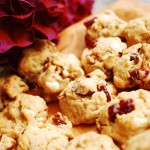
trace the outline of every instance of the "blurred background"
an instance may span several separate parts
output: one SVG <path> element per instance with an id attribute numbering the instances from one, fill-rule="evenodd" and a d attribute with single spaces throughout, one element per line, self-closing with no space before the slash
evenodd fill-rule
<path id="1" fill-rule="evenodd" d="M 116 1 L 117 0 L 95 0 L 94 8 L 93 11 L 94 13 L 100 11 L 101 10 L 112 3 Z M 148 4 L 150 5 L 150 0 L 137 0 L 143 3 Z M 133 0 L 131 0 L 131 1 L 132 1 Z"/>

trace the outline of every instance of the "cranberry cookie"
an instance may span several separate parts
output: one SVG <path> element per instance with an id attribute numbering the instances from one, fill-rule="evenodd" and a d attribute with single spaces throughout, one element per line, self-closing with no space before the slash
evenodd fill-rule
<path id="1" fill-rule="evenodd" d="M 94 43 L 95 40 L 99 37 L 122 37 L 122 35 L 123 31 L 126 26 L 127 23 L 118 17 L 113 11 L 109 10 L 105 10 L 105 11 L 101 13 L 96 17 L 86 22 L 85 23 L 86 28 L 87 26 L 86 43 L 88 47 L 92 47 Z"/>
<path id="2" fill-rule="evenodd" d="M 117 98 L 112 100 L 111 102 L 106 104 L 102 109 L 96 122 L 98 131 L 104 134 L 106 134 L 110 136 L 116 141 L 122 144 L 126 142 L 129 138 L 149 128 L 150 126 L 150 92 L 145 90 L 140 89 L 136 91 L 126 92 L 122 92 L 118 94 Z"/>
<path id="3" fill-rule="evenodd" d="M 94 48 L 90 49 L 88 49 L 88 48 L 84 50 L 81 58 L 81 62 L 84 69 L 86 73 L 89 73 L 95 70 L 96 69 L 100 69 L 107 75 L 107 79 L 113 78 L 112 77 L 112 70 L 114 66 L 116 60 L 122 53 L 127 47 L 125 43 L 123 42 L 121 42 L 120 38 L 116 37 L 109 37 L 105 38 L 101 37 L 102 38 L 98 38 L 96 43 L 95 44 Z"/>
<path id="4" fill-rule="evenodd" d="M 118 58 L 115 64 L 113 69 L 114 79 L 114 84 L 115 84 L 117 88 L 123 89 L 135 87 L 137 85 L 139 85 L 141 88 L 150 90 L 150 63 L 149 65 L 150 57 L 150 44 L 142 44 L 138 43 L 140 44 L 136 44 L 130 47 L 124 51 L 123 52 L 122 56 Z"/>
<path id="5" fill-rule="evenodd" d="M 64 115 L 66 115 L 73 124 L 76 125 L 83 123 L 94 123 L 102 107 L 111 100 L 112 97 L 116 94 L 116 90 L 112 83 L 108 83 L 103 79 L 99 77 L 99 73 L 100 75 L 104 72 L 99 71 L 101 70 L 96 70 L 96 74 L 95 72 L 93 72 L 87 75 L 76 79 L 68 84 L 68 86 L 63 90 L 59 96 L 59 105 L 61 110 Z"/>

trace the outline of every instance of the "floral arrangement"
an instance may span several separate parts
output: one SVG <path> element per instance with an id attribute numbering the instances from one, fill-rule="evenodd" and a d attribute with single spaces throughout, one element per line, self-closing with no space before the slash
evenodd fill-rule
<path id="1" fill-rule="evenodd" d="M 1 0 L 0 3 L 0 59 L 0 65 L 4 65 L 7 62 L 17 60 L 20 54 L 19 47 L 25 47 L 33 43 L 36 38 L 45 38 L 49 40 L 58 41 L 58 33 L 68 26 L 80 20 L 89 15 L 90 15 L 94 1 L 95 0 Z"/>

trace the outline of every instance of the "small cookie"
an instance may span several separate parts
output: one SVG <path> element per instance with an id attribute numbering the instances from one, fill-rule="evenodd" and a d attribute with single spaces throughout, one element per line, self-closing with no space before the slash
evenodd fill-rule
<path id="1" fill-rule="evenodd" d="M 119 147 L 115 145 L 115 144 L 112 139 L 108 136 L 107 135 L 99 134 L 95 132 L 88 132 L 86 133 L 85 133 L 77 137 L 70 141 L 66 149 L 67 150 L 119 150 Z"/>
<path id="2" fill-rule="evenodd" d="M 95 72 L 93 74 L 93 72 L 87 75 L 76 79 L 68 84 L 68 85 L 61 93 L 58 98 L 59 98 L 59 105 L 61 110 L 64 115 L 66 115 L 73 124 L 76 125 L 83 123 L 88 123 L 86 124 L 93 123 L 94 123 L 100 111 L 102 106 L 103 106 L 110 101 L 111 101 L 111 98 L 116 94 L 116 90 L 114 86 L 110 83 L 106 83 L 106 81 L 97 77 L 103 72 L 96 70 L 96 74 Z M 97 72 L 98 76 L 96 75 Z"/>
<path id="3" fill-rule="evenodd" d="M 46 119 L 48 120 L 43 121 L 43 123 L 37 126 L 37 124 L 29 124 L 24 130 L 22 134 L 21 133 L 18 139 L 18 148 L 21 149 L 42 150 L 41 149 L 45 150 L 50 149 L 58 149 L 65 150 L 65 149 L 69 142 L 69 140 L 73 138 L 72 129 L 72 125 L 71 123 L 66 116 L 64 116 L 59 112 L 54 115 L 53 115 L 49 118 Z"/>
<path id="4" fill-rule="evenodd" d="M 95 47 L 89 50 L 88 48 L 84 50 L 81 59 L 81 63 L 86 73 L 89 73 L 95 70 L 96 69 L 100 69 L 106 74 L 108 79 L 110 79 L 112 76 L 112 70 L 114 66 L 114 64 L 117 58 L 121 53 L 122 55 L 122 51 L 126 49 L 127 47 L 125 43 L 121 42 L 120 38 L 116 37 L 109 37 L 105 38 L 101 37 L 102 38 L 98 38 L 96 44 L 95 42 Z"/>
<path id="5" fill-rule="evenodd" d="M 132 45 L 138 43 L 150 43 L 150 15 L 147 15 L 140 18 L 137 18 L 130 21 L 129 22 L 125 28 L 123 34 L 126 40 L 128 45 Z"/>
<path id="6" fill-rule="evenodd" d="M 50 57 L 52 53 L 57 51 L 57 50 L 54 44 L 51 42 L 47 40 L 36 40 L 34 44 L 24 49 L 23 52 L 22 56 L 19 62 L 18 70 L 19 74 L 23 77 L 29 82 L 35 82 L 40 73 L 43 71 L 44 65 L 46 65 L 49 61 Z"/>
<path id="7" fill-rule="evenodd" d="M 17 150 L 17 144 L 15 140 L 3 134 L 0 134 L 0 150 Z"/>
<path id="8" fill-rule="evenodd" d="M 123 89 L 135 87 L 137 85 L 144 89 L 150 89 L 150 79 L 149 81 L 150 75 L 149 76 L 150 65 L 149 63 L 150 59 L 150 53 L 149 48 L 150 50 L 150 44 L 136 44 L 123 51 L 123 53 L 121 57 L 117 59 L 113 69 L 114 79 L 114 84 L 115 84 L 117 88 Z"/>
<path id="9" fill-rule="evenodd" d="M 98 118 L 96 122 L 98 131 L 101 133 L 106 134 L 113 138 L 116 141 L 121 144 L 125 143 L 128 139 L 137 134 L 144 131 L 145 130 L 150 127 L 150 101 L 149 96 L 150 98 L 150 92 L 145 90 L 140 89 L 136 91 L 126 92 L 122 92 L 118 94 L 117 98 L 113 100 L 102 108 Z"/>
<path id="10" fill-rule="evenodd" d="M 9 75 L 11 76 L 7 77 L 5 82 L 3 86 L 3 90 L 6 94 L 8 97 L 13 99 L 14 98 L 21 93 L 25 92 L 29 90 L 29 86 L 22 80 L 22 78 L 16 75 Z"/>
<path id="11" fill-rule="evenodd" d="M 123 145 L 123 149 L 126 150 L 149 150 L 150 148 L 150 137 L 149 139 L 150 135 L 150 130 L 145 130 L 145 131 L 138 134 L 132 137 Z"/>
<path id="12" fill-rule="evenodd" d="M 38 96 L 34 96 L 26 94 L 20 94 L 12 101 L 6 106 L 0 114 L 0 133 L 5 134 L 11 137 L 16 139 L 24 130 L 25 127 L 29 124 L 36 124 L 34 123 L 40 124 L 47 119 L 48 114 L 47 109 L 46 103 L 45 103 L 44 99 L 43 99 Z"/>
<path id="13" fill-rule="evenodd" d="M 57 97 L 67 85 L 68 83 L 76 78 L 84 75 L 84 72 L 82 68 L 81 67 L 79 59 L 74 55 L 73 54 L 69 54 L 53 53 L 49 66 L 46 69 L 45 67 L 45 71 L 42 73 L 41 74 L 38 79 L 38 85 L 43 89 L 44 95 L 44 99 L 48 102 L 52 101 L 57 100 Z"/>
<path id="14" fill-rule="evenodd" d="M 29 125 L 19 137 L 18 140 L 18 149 L 22 149 L 39 150 L 57 150 L 55 149 L 65 150 L 69 142 L 68 137 L 55 130 L 51 130 L 47 128 L 42 128 L 32 125 L 33 126 Z"/>
<path id="15" fill-rule="evenodd" d="M 88 47 L 92 47 L 94 43 L 94 39 L 95 40 L 99 37 L 122 37 L 122 33 L 127 23 L 118 17 L 113 11 L 109 10 L 105 10 L 105 11 L 101 13 L 96 17 L 86 22 L 85 23 L 86 28 L 87 26 L 86 43 Z"/>

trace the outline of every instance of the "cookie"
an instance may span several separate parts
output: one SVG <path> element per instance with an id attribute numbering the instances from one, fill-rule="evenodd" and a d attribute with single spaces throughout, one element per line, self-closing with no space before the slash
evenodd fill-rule
<path id="1" fill-rule="evenodd" d="M 71 123 L 66 116 L 63 115 L 59 112 L 47 118 L 40 126 L 36 124 L 30 124 L 24 129 L 23 133 L 19 135 L 18 142 L 18 149 L 25 149 L 38 150 L 45 149 L 43 150 L 52 149 L 58 149 L 65 150 L 65 149 L 69 142 L 69 140 L 73 138 L 72 128 L 72 124 Z"/>
<path id="2" fill-rule="evenodd" d="M 34 44 L 25 48 L 23 51 L 21 59 L 19 61 L 18 70 L 19 74 L 29 82 L 35 82 L 40 73 L 43 71 L 44 65 L 45 65 L 49 62 L 50 56 L 52 53 L 57 51 L 55 44 L 47 40 L 36 40 Z"/>
<path id="3" fill-rule="evenodd" d="M 20 136 L 19 135 L 18 142 L 18 149 L 22 149 L 39 150 L 47 150 L 49 149 L 54 150 L 58 149 L 62 150 L 66 150 L 65 149 L 69 142 L 68 137 L 55 130 L 50 130 L 47 128 L 40 128 L 36 126 L 32 125 L 34 126 L 28 126 Z"/>
<path id="4" fill-rule="evenodd" d="M 41 87 L 43 89 L 44 95 L 44 99 L 48 102 L 52 101 L 57 100 L 57 97 L 67 85 L 68 83 L 76 78 L 84 75 L 84 72 L 82 68 L 79 60 L 75 55 L 71 54 L 65 54 L 57 53 L 53 53 L 53 55 L 51 58 L 50 64 L 49 65 L 39 77 L 37 82 L 40 88 Z"/>
<path id="5" fill-rule="evenodd" d="M 95 70 L 96 69 L 100 69 L 107 75 L 107 79 L 111 79 L 112 77 L 112 72 L 115 62 L 118 56 L 119 57 L 121 53 L 122 55 L 122 51 L 126 49 L 127 47 L 125 43 L 123 42 L 121 42 L 120 38 L 116 37 L 111 37 L 103 38 L 105 37 L 102 37 L 98 38 L 96 43 L 95 44 L 94 48 L 90 49 L 86 48 L 83 52 L 81 58 L 81 63 L 86 73 L 89 73 Z"/>
<path id="6" fill-rule="evenodd" d="M 70 141 L 66 149 L 67 150 L 119 150 L 119 147 L 115 145 L 115 144 L 112 139 L 108 136 L 107 135 L 99 134 L 95 132 L 90 131 L 92 132 L 88 132 L 81 135 L 77 137 Z"/>
<path id="7" fill-rule="evenodd" d="M 0 134 L 0 149 L 3 150 L 10 150 L 8 149 L 13 150 L 17 150 L 17 144 L 15 140 L 3 134 Z"/>
<path id="8" fill-rule="evenodd" d="M 26 83 L 22 78 L 16 75 L 9 75 L 11 76 L 7 77 L 5 82 L 3 86 L 3 91 L 8 97 L 12 99 L 14 98 L 21 93 L 23 93 L 29 90 L 29 87 Z"/>
<path id="9" fill-rule="evenodd" d="M 106 81 L 102 79 L 95 75 L 97 74 L 102 74 L 102 72 L 97 70 L 96 69 L 96 73 L 91 73 L 87 75 L 76 79 L 68 84 L 68 85 L 60 94 L 58 98 L 59 98 L 59 105 L 61 110 L 64 115 L 66 115 L 73 124 L 76 125 L 83 123 L 88 123 L 86 124 L 93 123 L 94 123 L 96 119 L 98 116 L 98 114 L 103 106 L 110 101 L 111 101 L 111 98 L 116 94 L 116 90 L 114 86 L 110 83 L 106 83 Z"/>
<path id="10" fill-rule="evenodd" d="M 150 43 L 150 15 L 146 15 L 140 18 L 137 18 L 130 21 L 129 22 L 125 28 L 123 34 L 123 35 L 125 38 L 128 44 L 128 45 L 132 45 L 138 43 Z"/>
<path id="11" fill-rule="evenodd" d="M 46 103 L 45 103 L 44 99 L 41 98 L 37 96 L 34 96 L 26 94 L 20 94 L 12 101 L 6 106 L 0 114 L 0 133 L 5 134 L 15 139 L 17 139 L 19 136 L 24 130 L 28 124 L 35 124 L 40 125 L 44 121 L 46 120 L 48 115 Z"/>
<path id="12" fill-rule="evenodd" d="M 128 150 L 149 150 L 150 148 L 150 140 L 149 138 L 150 134 L 150 130 L 148 130 L 150 129 L 146 130 L 143 132 L 136 135 L 132 137 L 123 145 L 123 149 Z"/>
<path id="13" fill-rule="evenodd" d="M 123 89 L 135 87 L 137 85 L 144 89 L 150 89 L 149 73 L 150 65 L 149 66 L 150 57 L 149 52 L 150 54 L 149 48 L 150 50 L 150 44 L 142 44 L 138 43 L 140 44 L 136 44 L 123 51 L 123 53 L 121 57 L 117 58 L 117 60 L 115 63 L 113 70 L 114 77 L 113 81 L 117 88 Z"/>
<path id="14" fill-rule="evenodd" d="M 105 11 L 99 14 L 98 15 L 98 16 L 84 23 L 87 28 L 86 39 L 86 43 L 88 47 L 92 47 L 94 43 L 95 40 L 99 37 L 122 37 L 122 34 L 125 27 L 127 23 L 118 17 L 113 11 L 109 10 L 105 10 Z"/>
<path id="15" fill-rule="evenodd" d="M 122 92 L 118 94 L 117 98 L 112 100 L 111 102 L 107 104 L 102 108 L 98 118 L 96 122 L 98 131 L 103 134 L 106 134 L 111 137 L 116 141 L 121 144 L 125 143 L 128 139 L 137 134 L 144 131 L 148 128 L 150 127 L 150 111 L 149 113 L 150 105 L 150 101 L 149 96 L 150 98 L 150 92 L 142 89 L 140 89 L 136 91 L 126 92 Z"/>

